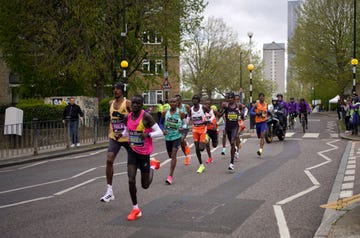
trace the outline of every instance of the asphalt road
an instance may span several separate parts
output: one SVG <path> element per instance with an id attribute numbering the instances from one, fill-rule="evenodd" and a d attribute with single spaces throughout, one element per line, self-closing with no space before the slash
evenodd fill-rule
<path id="1" fill-rule="evenodd" d="M 230 156 L 220 156 L 221 146 L 212 149 L 214 163 L 207 165 L 204 174 L 195 173 L 199 165 L 192 146 L 192 157 L 190 166 L 184 166 L 184 156 L 182 152 L 177 153 L 179 157 L 172 186 L 164 184 L 170 165 L 163 139 L 154 140 L 154 151 L 151 155 L 161 161 L 161 168 L 155 172 L 153 183 L 147 191 L 140 187 L 140 172 L 137 177 L 138 193 L 138 202 L 144 216 L 130 223 L 126 218 L 132 207 L 128 189 L 125 151 L 121 151 L 116 160 L 113 188 L 116 199 L 108 203 L 103 203 L 98 200 L 106 191 L 105 167 L 106 150 L 101 150 L 14 166 L 0 168 L 0 237 L 165 237 L 289 237 L 296 238 L 313 237 L 321 222 L 325 210 L 319 207 L 328 201 L 340 163 L 348 142 L 340 139 L 338 135 L 335 115 L 312 114 L 309 118 L 309 130 L 303 134 L 297 121 L 295 130 L 288 132 L 285 141 L 281 142 L 275 139 L 273 143 L 265 145 L 263 159 L 259 159 L 256 153 L 260 142 L 254 135 L 244 140 L 239 159 L 235 164 L 235 173 L 230 173 L 227 169 Z M 203 162 L 207 159 L 206 152 L 202 152 Z M 359 193 L 360 189 L 356 184 L 354 194 Z M 187 140 L 192 144 L 191 135 Z M 227 142 L 227 154 L 230 149 Z"/>

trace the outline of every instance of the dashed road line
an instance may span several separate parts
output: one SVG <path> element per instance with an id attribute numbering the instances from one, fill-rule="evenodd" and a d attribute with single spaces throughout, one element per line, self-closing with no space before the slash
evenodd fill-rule
<path id="1" fill-rule="evenodd" d="M 351 143 L 351 147 L 349 156 L 345 170 L 344 175 L 343 181 L 341 187 L 339 198 L 345 198 L 353 196 L 353 192 L 355 180 L 356 172 L 356 159 L 358 158 L 359 150 L 360 143 L 354 141 Z"/>

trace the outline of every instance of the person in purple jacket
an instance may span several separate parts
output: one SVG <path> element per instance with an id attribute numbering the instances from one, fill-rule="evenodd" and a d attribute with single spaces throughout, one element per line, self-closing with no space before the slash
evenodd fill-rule
<path id="1" fill-rule="evenodd" d="M 283 119 L 282 125 L 284 125 L 284 128 L 286 131 L 287 127 L 287 121 L 288 111 L 288 107 L 287 103 L 283 100 L 283 94 L 279 93 L 277 95 L 278 100 L 278 104 L 279 104 L 285 109 L 285 113 Z"/>
<path id="2" fill-rule="evenodd" d="M 297 116 L 298 107 L 298 103 L 295 101 L 294 97 L 290 97 L 290 102 L 287 103 L 289 119 L 289 129 L 292 124 L 291 123 L 292 120 L 296 120 L 295 119 Z"/>
<path id="3" fill-rule="evenodd" d="M 349 106 L 350 110 L 350 119 L 352 126 L 352 135 L 358 135 L 359 116 L 359 112 L 360 106 L 359 97 L 357 96 L 355 96 Z"/>
<path id="4" fill-rule="evenodd" d="M 299 103 L 298 106 L 298 110 L 299 118 L 300 120 L 301 114 L 302 113 L 303 113 L 305 118 L 305 121 L 306 129 L 308 129 L 308 121 L 307 114 L 310 114 L 311 109 L 309 104 L 306 102 L 304 98 L 301 98 Z M 301 120 L 298 121 L 302 122 L 301 121 Z"/>

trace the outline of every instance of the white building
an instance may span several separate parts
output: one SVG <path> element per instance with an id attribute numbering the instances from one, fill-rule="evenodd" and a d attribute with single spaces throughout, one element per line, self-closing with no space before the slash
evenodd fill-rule
<path id="1" fill-rule="evenodd" d="M 285 87 L 285 43 L 279 43 L 271 42 L 273 43 L 263 45 L 263 51 L 264 71 L 264 75 L 265 79 L 272 81 L 272 97 L 278 93 L 284 94 L 286 92 Z"/>

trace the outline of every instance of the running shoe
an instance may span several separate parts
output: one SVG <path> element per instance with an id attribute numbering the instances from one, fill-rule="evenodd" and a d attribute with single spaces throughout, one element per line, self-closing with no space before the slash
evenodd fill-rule
<path id="1" fill-rule="evenodd" d="M 203 173 L 205 169 L 205 166 L 202 164 L 201 164 L 198 169 L 197 172 L 198 173 Z"/>
<path id="2" fill-rule="evenodd" d="M 258 155 L 261 156 L 263 151 L 262 151 L 261 147 L 257 152 Z"/>
<path id="3" fill-rule="evenodd" d="M 173 181 L 172 178 L 172 176 L 168 176 L 167 180 L 166 178 L 166 183 L 169 185 L 171 185 Z"/>
<path id="4" fill-rule="evenodd" d="M 133 209 L 132 209 L 130 213 L 127 217 L 127 218 L 129 221 L 133 221 L 141 217 L 142 215 L 142 214 L 139 208 L 135 208 Z"/>
<path id="5" fill-rule="evenodd" d="M 190 163 L 190 157 L 188 154 L 185 158 L 185 162 L 184 163 L 185 165 L 189 165 Z"/>
<path id="6" fill-rule="evenodd" d="M 221 155 L 225 155 L 226 153 L 226 148 L 223 148 L 221 154 Z"/>
<path id="7" fill-rule="evenodd" d="M 150 167 L 152 167 L 156 170 L 158 170 L 160 167 L 160 161 L 154 158 L 151 158 L 150 161 Z"/>
<path id="8" fill-rule="evenodd" d="M 103 197 L 101 197 L 100 201 L 103 202 L 110 202 L 110 201 L 115 199 L 115 196 L 112 194 L 107 192 Z"/>
<path id="9" fill-rule="evenodd" d="M 71 148 L 75 147 L 75 144 L 71 144 L 70 147 L 73 147 Z"/>
<path id="10" fill-rule="evenodd" d="M 207 163 L 212 163 L 213 160 L 210 156 L 206 162 Z"/>
<path id="11" fill-rule="evenodd" d="M 229 164 L 228 170 L 233 171 L 234 171 L 234 166 L 231 162 L 230 165 Z"/>

